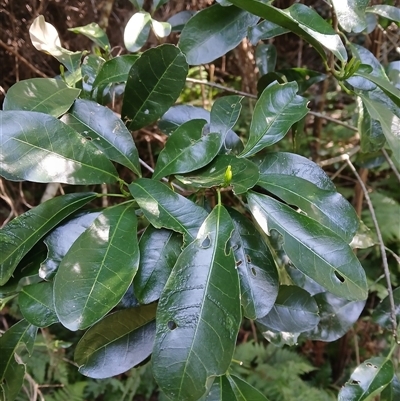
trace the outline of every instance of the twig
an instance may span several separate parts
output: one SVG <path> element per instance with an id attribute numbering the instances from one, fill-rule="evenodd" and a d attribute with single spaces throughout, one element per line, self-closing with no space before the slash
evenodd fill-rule
<path id="1" fill-rule="evenodd" d="M 39 76 L 46 78 L 48 78 L 48 76 L 34 66 L 27 60 L 17 52 L 11 47 L 10 47 L 0 39 L 0 46 L 4 48 L 7 51 L 12 54 Z"/>
<path id="2" fill-rule="evenodd" d="M 41 198 L 40 203 L 44 203 L 46 201 L 51 199 L 55 197 L 57 193 L 60 186 L 60 184 L 58 183 L 48 183 L 44 192 Z"/>
<path id="3" fill-rule="evenodd" d="M 357 132 L 358 130 L 357 128 L 353 126 L 336 119 L 327 115 L 326 114 L 312 111 L 309 111 L 308 115 L 309 114 L 314 116 L 320 118 L 333 122 L 337 124 L 345 127 L 353 131 Z"/>
<path id="4" fill-rule="evenodd" d="M 343 155 L 347 163 L 353 173 L 357 179 L 364 193 L 365 198 L 368 205 L 371 215 L 376 231 L 380 248 L 384 272 L 387 284 L 388 290 L 388 294 L 391 311 L 390 318 L 392 325 L 393 336 L 396 342 L 398 341 L 397 336 L 397 330 L 396 315 L 395 306 L 389 268 L 387 260 L 387 256 L 385 247 L 382 236 L 376 216 L 373 205 L 369 196 L 368 191 L 363 181 L 352 163 L 348 154 Z"/>
<path id="5" fill-rule="evenodd" d="M 257 96 L 249 93 L 236 90 L 216 83 L 207 81 L 206 80 L 202 80 L 191 78 L 186 78 L 186 82 L 197 83 L 195 84 L 206 85 L 212 87 L 229 92 L 239 95 L 255 99 L 257 99 Z"/>
<path id="6" fill-rule="evenodd" d="M 382 148 L 382 152 L 386 159 L 390 167 L 396 176 L 399 182 L 400 182 L 400 173 L 394 164 L 387 152 L 384 148 Z"/>
<path id="7" fill-rule="evenodd" d="M 346 153 L 326 160 L 321 161 L 318 163 L 321 167 L 334 164 L 334 163 L 346 161 L 360 150 L 360 146 L 355 146 Z"/>

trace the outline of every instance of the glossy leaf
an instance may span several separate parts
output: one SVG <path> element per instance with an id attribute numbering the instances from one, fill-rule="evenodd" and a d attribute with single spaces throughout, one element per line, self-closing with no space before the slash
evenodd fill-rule
<path id="1" fill-rule="evenodd" d="M 136 273 L 139 261 L 139 255 L 138 242 L 136 237 L 137 221 L 133 202 L 128 202 L 105 209 L 94 221 L 90 227 L 74 242 L 59 266 L 54 282 L 54 296 L 56 312 L 60 321 L 64 326 L 73 331 L 86 328 L 95 323 L 113 308 L 120 301 L 132 282 L 133 278 Z"/>
<path id="2" fill-rule="evenodd" d="M 23 316 L 28 322 L 37 327 L 46 327 L 59 321 L 55 311 L 53 297 L 53 282 L 42 282 L 22 287 L 18 300 L 21 312 Z"/>
<path id="3" fill-rule="evenodd" d="M 207 212 L 201 207 L 191 201 L 169 189 L 166 185 L 156 181 L 148 179 L 139 179 L 129 185 L 129 190 L 141 208 L 145 216 L 155 228 L 166 228 L 183 234 L 185 243 L 191 242 L 197 235 L 199 229 L 207 216 Z"/>
<path id="4" fill-rule="evenodd" d="M 258 68 L 259 72 L 261 76 L 275 70 L 275 68 L 277 57 L 277 53 L 275 45 L 265 44 L 259 44 L 256 49 L 256 64 Z"/>
<path id="5" fill-rule="evenodd" d="M 395 373 L 391 382 L 385 388 L 382 392 L 380 396 L 380 401 L 395 401 L 399 399 L 400 397 L 400 381 Z"/>
<path id="6" fill-rule="evenodd" d="M 266 173 L 268 174 L 261 174 L 258 184 L 289 204 L 297 206 L 311 218 L 317 221 L 334 232 L 346 242 L 350 243 L 357 231 L 359 224 L 359 219 L 353 207 L 342 195 L 335 191 L 329 191 L 320 189 L 314 184 L 304 179 L 294 176 Z"/>
<path id="7" fill-rule="evenodd" d="M 90 143 L 75 131 L 54 117 L 42 113 L 19 111 L 1 111 L 0 116 L 0 131 L 2 138 L 2 158 L 0 166 L 0 174 L 7 179 L 15 181 L 26 180 L 36 182 L 57 182 L 78 185 L 84 185 L 106 183 L 115 183 L 118 178 L 118 174 L 111 162 Z"/>
<path id="8" fill-rule="evenodd" d="M 93 83 L 101 68 L 105 61 L 103 58 L 96 55 L 89 55 L 84 58 L 81 68 L 82 82 L 83 91 L 80 97 L 85 98 L 91 99 L 92 97 Z"/>
<path id="9" fill-rule="evenodd" d="M 297 3 L 284 10 L 274 7 L 269 2 L 267 3 L 262 0 L 230 0 L 233 4 L 246 10 L 275 24 L 287 29 L 303 38 L 314 47 L 323 59 L 327 60 L 324 47 L 329 50 L 340 60 L 344 62 L 347 60 L 347 54 L 343 43 L 330 24 L 325 21 L 318 13 L 309 7 Z"/>
<path id="10" fill-rule="evenodd" d="M 42 279 L 47 280 L 52 279 L 60 263 L 72 245 L 76 240 L 93 222 L 100 214 L 100 211 L 86 211 L 80 213 L 57 227 L 47 236 L 45 237 L 44 242 L 46 244 L 48 251 L 47 258 L 40 264 L 39 274 Z"/>
<path id="11" fill-rule="evenodd" d="M 248 383 L 236 376 L 228 375 L 227 377 L 232 389 L 235 396 L 232 400 L 243 401 L 268 401 L 268 399 L 259 391 Z"/>
<path id="12" fill-rule="evenodd" d="M 260 18 L 236 7 L 223 7 L 217 3 L 212 6 L 204 9 L 195 14 L 186 24 L 182 31 L 178 45 L 182 51 L 186 56 L 188 64 L 193 65 L 198 65 L 211 62 L 225 54 L 236 47 L 242 40 L 246 36 L 248 27 L 256 24 Z"/>
<path id="13" fill-rule="evenodd" d="M 29 29 L 29 33 L 33 46 L 38 50 L 50 54 L 66 67 L 71 73 L 79 71 L 81 59 L 83 52 L 72 52 L 62 47 L 58 33 L 54 26 L 46 22 L 42 14 L 35 18 Z"/>
<path id="14" fill-rule="evenodd" d="M 339 22 L 341 26 L 345 31 L 358 33 L 364 30 L 367 25 L 365 13 L 366 7 L 368 6 L 369 0 L 331 0 L 336 13 Z"/>
<path id="15" fill-rule="evenodd" d="M 316 71 L 306 68 L 289 68 L 287 69 L 282 69 L 276 72 L 284 75 L 286 77 L 286 81 L 290 82 L 291 81 L 296 81 L 299 87 L 298 92 L 300 95 L 307 91 L 311 86 L 315 84 L 327 80 L 327 75 L 320 72 Z"/>
<path id="16" fill-rule="evenodd" d="M 201 107 L 198 107 L 190 105 L 177 105 L 171 107 L 161 118 L 158 124 L 159 128 L 167 135 L 170 135 L 178 128 L 183 124 L 191 120 L 199 119 L 206 120 L 209 124 L 210 120 L 210 112 Z"/>
<path id="17" fill-rule="evenodd" d="M 164 38 L 168 36 L 171 32 L 171 25 L 167 22 L 160 22 L 152 18 L 151 22 L 151 26 L 154 33 L 158 38 Z"/>
<path id="18" fill-rule="evenodd" d="M 61 196 L 51 199 L 28 211 L 9 222 L 0 232 L 0 246 L 2 251 L 0 254 L 0 285 L 5 284 L 12 275 L 18 264 L 31 248 L 48 232 L 69 215 L 79 209 L 87 203 L 96 198 L 97 194 L 93 193 L 74 193 Z"/>
<path id="19" fill-rule="evenodd" d="M 307 105 L 308 101 L 304 98 L 296 95 L 298 88 L 296 82 L 292 82 L 281 85 L 275 81 L 266 88 L 261 95 L 256 104 L 250 128 L 249 138 L 244 150 L 240 155 L 242 157 L 248 157 L 256 153 L 266 147 L 272 145 L 282 139 L 286 134 L 292 125 L 303 118 L 307 114 L 308 110 Z"/>
<path id="20" fill-rule="evenodd" d="M 340 338 L 348 332 L 352 326 L 358 319 L 365 306 L 365 301 L 349 301 L 343 298 L 340 298 L 330 293 L 318 293 L 314 297 L 315 301 L 317 302 L 320 313 L 320 321 L 314 329 L 306 333 L 306 338 L 326 342 L 334 341 Z"/>
<path id="21" fill-rule="evenodd" d="M 195 13 L 195 11 L 191 10 L 186 10 L 179 12 L 170 17 L 167 21 L 171 26 L 172 28 L 172 32 L 180 32 L 188 21 Z"/>
<path id="22" fill-rule="evenodd" d="M 308 217 L 296 212 L 288 206 L 281 203 L 268 196 L 249 192 L 248 201 L 251 212 L 257 222 L 266 234 L 270 235 L 270 230 L 277 230 L 283 237 L 283 246 L 286 253 L 292 262 L 298 269 L 328 290 L 338 296 L 351 300 L 365 300 L 367 296 L 367 284 L 364 270 L 348 244 L 331 231 Z"/>
<path id="23" fill-rule="evenodd" d="M 9 89 L 4 100 L 3 110 L 17 110 L 42 112 L 53 116 L 58 117 L 65 113 L 71 106 L 80 93 L 80 89 L 71 88 L 66 85 L 63 81 L 51 78 L 33 78 L 18 82 Z"/>
<path id="24" fill-rule="evenodd" d="M 217 99 L 214 103 L 211 110 L 210 117 L 210 133 L 218 133 L 224 138 L 230 130 L 234 127 L 238 120 L 242 107 L 241 102 L 243 98 L 242 96 L 232 95 L 234 96 L 225 96 Z"/>
<path id="25" fill-rule="evenodd" d="M 335 186 L 327 174 L 315 163 L 307 158 L 293 153 L 283 152 L 271 152 L 264 157 L 259 164 L 260 175 L 263 177 L 270 175 L 276 175 L 292 177 L 297 177 L 308 181 L 321 189 L 329 191 L 335 191 Z"/>
<path id="26" fill-rule="evenodd" d="M 290 31 L 289 30 L 271 22 L 267 20 L 264 20 L 258 24 L 254 26 L 249 28 L 248 37 L 252 45 L 255 46 L 261 40 L 267 40 L 286 33 Z"/>
<path id="27" fill-rule="evenodd" d="M 300 333 L 314 328 L 319 322 L 320 318 L 317 304 L 311 295 L 306 291 L 296 286 L 288 286 L 280 286 L 278 295 L 275 304 L 267 315 L 261 318 L 256 321 L 266 328 L 275 332 Z"/>
<path id="28" fill-rule="evenodd" d="M 125 27 L 124 34 L 124 44 L 128 51 L 133 52 L 137 52 L 144 46 L 147 41 L 150 32 L 151 24 L 151 16 L 148 12 L 141 11 L 132 15 Z"/>
<path id="29" fill-rule="evenodd" d="M 113 111 L 108 108 L 91 101 L 77 99 L 69 113 L 64 116 L 62 121 L 79 133 L 86 139 L 90 141 L 111 160 L 115 161 L 128 168 L 140 177 L 141 175 L 138 152 L 135 145 L 131 134 L 122 121 Z"/>
<path id="30" fill-rule="evenodd" d="M 153 347 L 155 332 L 155 324 L 156 304 L 121 310 L 120 310 L 109 315 L 89 329 L 82 337 L 77 345 L 75 352 L 75 361 L 79 366 L 79 371 L 84 375 L 92 378 L 101 379 L 111 377 L 123 373 L 145 360 L 151 353 Z"/>
<path id="31" fill-rule="evenodd" d="M 230 209 L 229 212 L 234 224 L 235 229 L 232 234 L 231 243 L 239 276 L 241 292 L 241 300 L 244 316 L 250 319 L 258 319 L 268 314 L 275 303 L 278 292 L 279 284 L 277 268 L 272 255 L 268 247 L 255 227 L 249 220 L 236 210 Z"/>
<path id="32" fill-rule="evenodd" d="M 226 247 L 233 229 L 233 225 L 227 212 L 222 206 L 218 205 L 213 210 L 203 224 L 196 239 L 183 250 L 172 271 L 158 305 L 157 316 L 156 339 L 152 357 L 154 377 L 162 390 L 169 397 L 177 401 L 198 399 L 205 394 L 211 383 L 212 376 L 224 374 L 230 365 L 241 320 L 239 289 L 238 277 L 232 252 L 228 253 Z"/>
<path id="33" fill-rule="evenodd" d="M 25 347 L 31 355 L 36 335 L 38 329 L 24 320 L 20 320 L 20 321 L 7 330 L 0 338 L 0 347 L 1 351 L 0 366 L 0 394 L 2 393 L 7 401 L 13 401 L 17 396 L 22 386 L 25 372 L 25 365 L 17 362 L 14 355 L 20 350 L 21 346 L 25 346 Z"/>
<path id="34" fill-rule="evenodd" d="M 203 168 L 188 175 L 182 176 L 179 175 L 175 177 L 185 184 L 202 188 L 208 188 L 214 186 L 224 186 L 225 174 L 228 166 L 231 166 L 232 176 L 229 184 L 236 195 L 244 193 L 257 184 L 259 175 L 257 166 L 249 160 L 231 155 L 219 155 L 210 164 Z"/>
<path id="35" fill-rule="evenodd" d="M 212 133 L 204 134 L 203 129 L 206 122 L 203 120 L 192 120 L 183 124 L 172 133 L 158 157 L 157 162 L 153 176 L 153 179 L 159 179 L 165 176 L 175 174 L 180 174 L 190 172 L 200 168 L 212 161 L 218 153 L 223 143 L 224 139 L 221 135 Z"/>
<path id="36" fill-rule="evenodd" d="M 355 369 L 350 378 L 341 389 L 338 396 L 338 401 L 355 401 L 370 400 L 374 396 L 378 395 L 393 379 L 394 371 L 392 360 L 381 357 L 375 357 L 365 361 Z"/>
<path id="37" fill-rule="evenodd" d="M 94 88 L 100 86 L 107 85 L 113 83 L 127 82 L 129 71 L 133 65 L 140 56 L 130 54 L 128 55 L 123 55 L 119 56 L 107 61 L 102 65 L 100 70 L 96 76 L 93 85 Z"/>
<path id="38" fill-rule="evenodd" d="M 393 21 L 400 22 L 400 11 L 399 7 L 397 7 L 389 5 L 374 5 L 372 6 L 367 8 L 366 11 L 368 12 L 377 14 L 383 17 Z"/>
<path id="39" fill-rule="evenodd" d="M 199 401 L 231 401 L 235 400 L 235 395 L 225 374 L 222 376 L 216 377 L 212 385 L 208 394 L 200 399 Z"/>
<path id="40" fill-rule="evenodd" d="M 141 304 L 147 304 L 158 300 L 178 257 L 181 252 L 182 242 L 182 236 L 169 230 L 161 229 L 156 229 L 150 224 L 146 229 L 141 238 L 139 244 L 139 249 L 142 256 L 140 260 L 138 271 L 133 281 L 134 293 Z"/>
<path id="41" fill-rule="evenodd" d="M 98 46 L 104 50 L 110 50 L 111 47 L 107 36 L 104 30 L 100 28 L 100 26 L 96 23 L 93 22 L 87 25 L 79 27 L 69 28 L 68 30 L 73 32 L 77 34 L 81 34 L 87 37 L 91 40 Z"/>
<path id="42" fill-rule="evenodd" d="M 141 56 L 133 65 L 129 73 L 125 91 L 125 95 L 122 108 L 122 115 L 130 130 L 136 130 L 145 126 L 153 122 L 164 114 L 175 101 L 183 88 L 185 83 L 188 67 L 185 57 L 176 46 L 166 44 L 150 49 L 144 52 Z"/>
<path id="43" fill-rule="evenodd" d="M 373 321 L 380 325 L 382 327 L 389 330 L 392 329 L 391 314 L 391 308 L 389 298 L 387 295 L 375 309 L 372 315 Z M 395 309 L 396 320 L 400 320 L 400 287 L 394 289 L 393 294 Z"/>

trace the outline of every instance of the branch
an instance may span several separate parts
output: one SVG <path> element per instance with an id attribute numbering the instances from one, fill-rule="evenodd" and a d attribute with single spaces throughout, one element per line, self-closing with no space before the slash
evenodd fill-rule
<path id="1" fill-rule="evenodd" d="M 382 147 L 382 152 L 386 159 L 390 167 L 396 176 L 399 182 L 400 182 L 400 173 L 394 164 L 392 160 L 385 149 L 383 148 Z"/>
<path id="2" fill-rule="evenodd" d="M 393 336 L 396 342 L 398 341 L 397 336 L 397 330 L 396 313 L 394 300 L 393 293 L 390 276 L 389 266 L 388 266 L 386 250 L 383 240 L 382 236 L 376 216 L 373 205 L 369 196 L 368 191 L 363 181 L 356 170 L 350 159 L 348 153 L 344 155 L 346 162 L 357 179 L 363 192 L 368 205 L 378 238 L 379 245 L 382 259 L 383 267 L 388 289 L 388 294 L 391 312 L 390 314 L 390 318 L 392 325 Z"/>

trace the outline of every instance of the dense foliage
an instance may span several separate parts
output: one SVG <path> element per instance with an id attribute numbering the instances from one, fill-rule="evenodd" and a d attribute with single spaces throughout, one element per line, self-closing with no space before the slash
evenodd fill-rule
<path id="1" fill-rule="evenodd" d="M 332 391 L 307 388 L 300 377 L 314 370 L 306 360 L 290 351 L 250 342 L 237 346 L 239 329 L 248 323 L 277 348 L 312 340 L 331 342 L 345 336 L 363 312 L 369 292 L 379 289 L 375 278 L 382 273 L 368 274 L 355 251 L 375 246 L 382 255 L 374 261 L 383 266 L 387 296 L 372 314 L 374 321 L 390 333 L 386 355 L 377 355 L 362 362 L 337 394 L 340 401 L 366 400 L 381 393 L 385 401 L 400 398 L 400 385 L 393 356 L 398 347 L 398 319 L 400 315 L 400 290 L 393 287 L 386 252 L 396 255 L 397 249 L 387 251 L 385 244 L 399 244 L 398 202 L 383 192 L 370 195 L 350 158 L 360 150 L 369 164 L 382 166 L 382 152 L 399 179 L 400 159 L 400 61 L 384 65 L 354 38 L 377 25 L 380 18 L 400 23 L 400 9 L 390 5 L 368 6 L 369 1 L 332 1 L 332 14 L 323 19 L 315 9 L 297 2 L 285 10 L 263 0 L 221 0 L 199 12 L 183 11 L 164 23 L 153 19 L 153 13 L 169 1 L 154 1 L 151 10 L 145 12 L 142 1 L 131 1 L 137 10 L 125 28 L 125 47 L 131 54 L 114 56 L 106 33 L 95 23 L 72 30 L 93 40 L 93 53 L 63 49 L 55 28 L 39 16 L 29 29 L 33 45 L 61 62 L 60 75 L 55 78 L 36 78 L 19 81 L 8 90 L 0 116 L 1 148 L 0 176 L 10 181 L 63 184 L 63 194 L 55 196 L 8 222 L 0 232 L 0 297 L 3 305 L 14 304 L 23 316 L 1 336 L 0 393 L 4 401 L 16 400 L 23 384 L 28 354 L 38 354 L 37 329 L 55 325 L 79 334 L 73 357 L 81 374 L 96 379 L 107 379 L 137 367 L 138 376 L 151 373 L 156 383 L 152 385 L 173 401 L 256 400 L 332 399 Z M 357 105 L 360 148 L 338 157 L 355 175 L 371 208 L 363 218 L 377 233 L 370 233 L 342 192 L 338 191 L 327 173 L 306 154 L 298 154 L 313 84 L 330 80 Z M 192 67 L 210 63 L 236 48 L 246 37 L 256 48 L 256 61 L 259 72 L 258 95 L 245 130 L 241 119 L 246 93 L 227 87 L 228 95 L 215 97 L 209 110 L 188 104 L 182 94 Z M 297 35 L 317 52 L 324 71 L 295 67 L 276 70 L 277 51 L 269 39 L 289 33 Z M 131 133 L 155 123 L 168 138 L 157 158 L 154 170 L 143 161 Z M 160 39 L 179 31 L 178 45 L 164 43 L 141 52 L 151 31 Z M 289 377 L 262 374 L 278 368 L 281 363 Z M 284 151 L 275 144 L 286 140 Z M 383 204 L 376 213 L 372 205 Z M 389 227 L 378 226 L 386 220 Z M 151 365 L 142 366 L 151 357 Z"/>

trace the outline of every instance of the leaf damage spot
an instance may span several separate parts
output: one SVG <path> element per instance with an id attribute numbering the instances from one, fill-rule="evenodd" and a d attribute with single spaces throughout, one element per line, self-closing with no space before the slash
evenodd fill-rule
<path id="1" fill-rule="evenodd" d="M 177 324 L 172 320 L 168 321 L 167 325 L 168 329 L 170 329 L 172 331 L 176 329 L 177 328 Z"/>
<path id="2" fill-rule="evenodd" d="M 209 235 L 207 235 L 207 236 L 203 241 L 201 244 L 201 248 L 205 249 L 210 247 L 211 245 L 211 239 Z"/>
<path id="3" fill-rule="evenodd" d="M 345 281 L 345 278 L 337 271 L 334 272 L 334 273 L 337 279 L 342 283 L 346 282 Z"/>
<path id="4" fill-rule="evenodd" d="M 257 275 L 256 269 L 253 267 L 251 267 L 251 271 L 254 277 L 255 276 Z"/>

